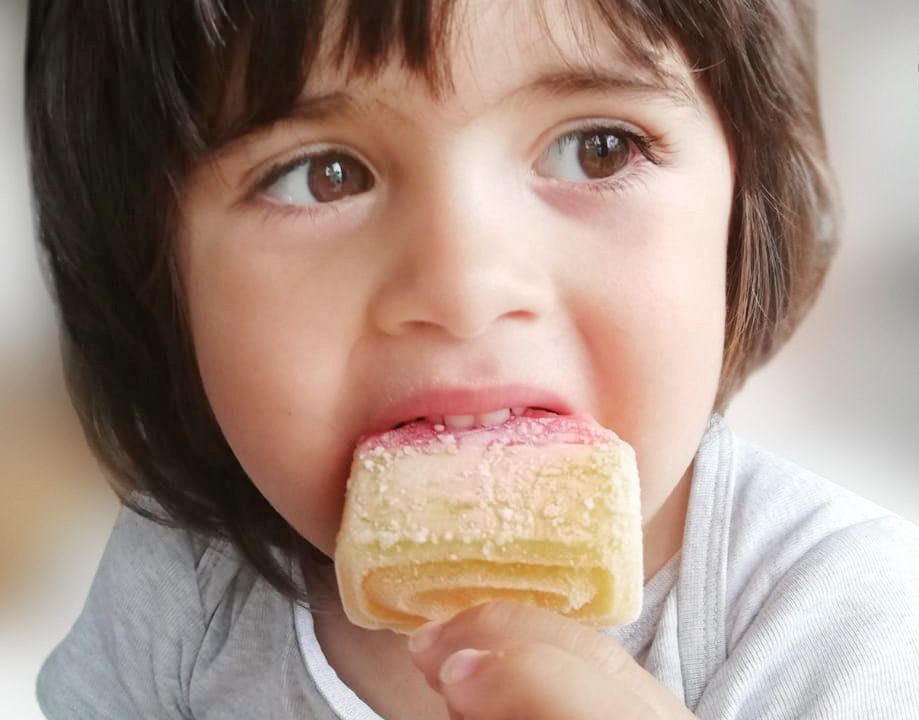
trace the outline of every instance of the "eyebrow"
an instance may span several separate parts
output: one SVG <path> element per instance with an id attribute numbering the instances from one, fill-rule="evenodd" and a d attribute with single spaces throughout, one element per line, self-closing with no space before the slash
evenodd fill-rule
<path id="1" fill-rule="evenodd" d="M 562 98 L 574 95 L 590 93 L 626 93 L 651 96 L 660 96 L 676 105 L 691 108 L 698 107 L 698 97 L 691 87 L 680 77 L 660 69 L 655 69 L 655 80 L 646 80 L 633 74 L 620 72 L 616 70 L 589 66 L 573 68 L 541 74 L 511 92 L 512 95 L 521 94 L 540 94 Z"/>
<path id="2" fill-rule="evenodd" d="M 500 102 L 510 97 L 530 95 L 542 95 L 562 99 L 580 94 L 599 93 L 632 94 L 661 97 L 679 106 L 694 107 L 698 106 L 698 99 L 691 87 L 677 76 L 658 69 L 655 81 L 643 79 L 633 74 L 624 73 L 609 69 L 590 67 L 579 67 L 542 73 L 512 89 L 496 101 Z M 287 117 L 291 119 L 319 120 L 342 113 L 353 113 L 362 105 L 347 91 L 337 91 L 329 93 L 302 97 L 294 105 Z M 383 101 L 375 101 L 384 106 L 389 105 Z"/>
<path id="3" fill-rule="evenodd" d="M 578 95 L 599 93 L 631 94 L 662 98 L 678 107 L 699 108 L 699 98 L 691 86 L 681 77 L 656 68 L 653 80 L 611 69 L 592 67 L 575 67 L 542 73 L 511 89 L 495 101 L 501 102 L 512 97 L 539 95 L 562 99 Z M 288 112 L 274 121 L 254 128 L 230 139 L 219 148 L 221 154 L 240 142 L 248 142 L 270 132 L 275 126 L 299 122 L 319 122 L 344 115 L 355 115 L 371 106 L 393 111 L 393 106 L 385 100 L 378 98 L 371 100 L 370 105 L 358 99 L 345 89 L 312 95 L 301 95 Z"/>

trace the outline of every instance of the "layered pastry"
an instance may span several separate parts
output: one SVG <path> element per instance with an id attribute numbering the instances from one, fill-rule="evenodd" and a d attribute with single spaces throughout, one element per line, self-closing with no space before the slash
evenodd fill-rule
<path id="1" fill-rule="evenodd" d="M 546 608 L 590 624 L 610 626 L 632 622 L 640 612 L 643 577 L 638 474 L 633 450 L 613 433 L 585 415 L 561 415 L 529 410 L 496 426 L 458 430 L 421 421 L 362 439 L 356 449 L 335 554 L 336 571 L 343 607 L 353 624 L 408 633 L 427 621 L 445 619 L 465 608 L 491 600 L 506 599 Z"/>

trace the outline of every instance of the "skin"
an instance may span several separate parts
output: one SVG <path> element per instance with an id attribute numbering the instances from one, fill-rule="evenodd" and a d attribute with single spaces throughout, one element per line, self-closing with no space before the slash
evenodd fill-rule
<path id="1" fill-rule="evenodd" d="M 513 383 L 547 388 L 618 434 L 636 449 L 641 474 L 646 578 L 680 548 L 694 454 L 712 410 L 721 368 L 725 313 L 726 243 L 733 185 L 730 148 L 717 115 L 676 55 L 663 62 L 685 85 L 684 97 L 645 87 L 552 91 L 527 87 L 534 76 L 588 64 L 648 83 L 649 75 L 629 65 L 613 40 L 599 32 L 595 46 L 579 41 L 559 4 L 545 3 L 552 39 L 525 3 L 480 1 L 462 15 L 450 55 L 454 91 L 435 98 L 423 81 L 392 63 L 374 78 L 358 78 L 345 88 L 335 67 L 322 67 L 310 78 L 309 95 L 348 90 L 354 102 L 325 116 L 287 120 L 223 149 L 192 176 L 185 199 L 179 258 L 200 372 L 217 420 L 252 481 L 285 519 L 320 550 L 332 556 L 354 444 L 387 409 L 415 393 L 454 389 L 490 391 Z M 690 716 L 611 639 L 551 613 L 500 603 L 462 613 L 411 650 L 403 636 L 362 630 L 348 623 L 336 604 L 317 619 L 317 636 L 338 675 L 384 717 L 445 717 L 444 699 L 452 718 L 554 718 Z M 273 167 L 305 151 L 325 152 L 331 144 L 360 160 L 373 175 L 372 187 L 332 202 L 306 206 L 288 191 L 303 185 L 304 167 L 267 188 L 256 181 Z M 654 163 L 632 146 L 625 165 L 603 180 L 573 177 L 570 162 L 545 153 L 560 136 L 586 128 L 622 128 L 653 139 Z M 462 660 L 477 660 L 466 679 L 444 682 Z"/>

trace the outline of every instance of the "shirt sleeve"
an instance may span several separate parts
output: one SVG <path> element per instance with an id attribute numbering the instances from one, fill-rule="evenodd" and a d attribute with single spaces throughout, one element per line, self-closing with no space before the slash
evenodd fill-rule
<path id="1" fill-rule="evenodd" d="M 887 517 L 866 521 L 834 533 L 820 541 L 781 577 L 768 597 L 729 652 L 727 659 L 707 685 L 696 711 L 699 718 L 782 720 L 824 719 L 829 720 L 890 720 L 919 718 L 919 529 L 896 517 Z"/>
<path id="2" fill-rule="evenodd" d="M 82 613 L 67 636 L 44 663 L 37 680 L 37 696 L 42 711 L 50 720 L 121 719 L 132 717 L 190 718 L 187 703 L 189 681 L 205 626 L 196 573 L 196 553 L 187 533 L 160 525 L 123 508 L 106 547 Z"/>

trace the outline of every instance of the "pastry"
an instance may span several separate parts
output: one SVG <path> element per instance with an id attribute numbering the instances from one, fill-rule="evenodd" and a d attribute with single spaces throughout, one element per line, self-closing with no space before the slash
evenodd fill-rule
<path id="1" fill-rule="evenodd" d="M 462 609 L 491 600 L 508 599 L 543 607 L 594 625 L 620 625 L 633 621 L 640 611 L 643 579 L 638 474 L 633 450 L 613 433 L 585 415 L 561 415 L 529 410 L 497 426 L 456 430 L 421 421 L 362 439 L 356 448 L 335 554 L 336 573 L 344 609 L 353 624 L 408 633 L 427 621 L 446 619 Z"/>

